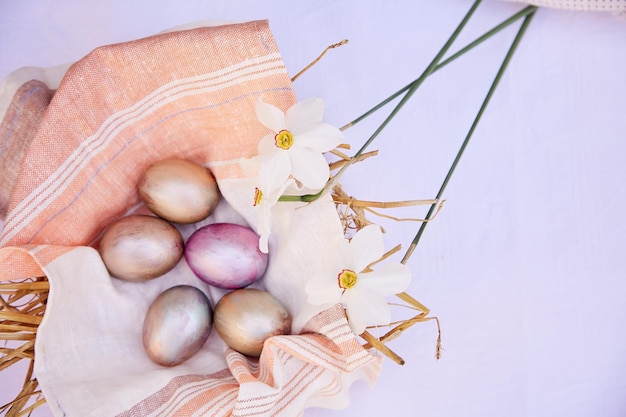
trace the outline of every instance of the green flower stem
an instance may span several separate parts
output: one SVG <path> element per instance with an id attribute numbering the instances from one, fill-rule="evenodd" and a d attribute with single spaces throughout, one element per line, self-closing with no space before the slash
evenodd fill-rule
<path id="1" fill-rule="evenodd" d="M 473 14 L 480 4 L 481 0 L 475 0 L 472 6 L 465 16 L 441 49 L 422 74 L 410 87 L 400 101 L 387 117 L 364 144 L 353 156 L 350 160 L 348 160 L 326 185 L 321 192 L 322 196 L 326 192 L 330 191 L 337 183 L 339 179 L 343 174 L 361 155 L 365 150 L 395 116 L 411 97 L 428 76 L 432 73 L 437 65 L 452 45 L 470 19 Z"/>
<path id="2" fill-rule="evenodd" d="M 525 17 L 525 18 L 498 71 L 480 108 L 455 158 L 437 194 L 436 199 L 438 200 L 442 197 L 443 193 L 451 178 L 483 114 L 513 55 L 534 15 L 534 10 Z M 411 256 L 419 241 L 429 220 L 433 214 L 437 204 L 433 204 L 430 208 L 416 235 L 401 262 L 405 264 Z"/>
<path id="3" fill-rule="evenodd" d="M 348 161 L 326 185 L 319 193 L 311 195 L 297 196 L 281 196 L 279 201 L 303 201 L 308 202 L 313 201 L 333 188 L 341 176 L 354 161 L 356 161 L 364 151 L 371 143 L 382 131 L 409 99 L 426 78 L 430 75 L 461 32 L 479 5 L 482 0 L 475 0 L 472 6 L 465 16 L 441 49 L 419 78 L 412 83 L 401 100 L 382 123 L 353 157 Z"/>
<path id="4" fill-rule="evenodd" d="M 538 8 L 535 6 L 528 6 L 477 38 L 442 62 L 435 66 L 431 74 L 437 71 L 493 36 L 523 17 L 535 12 L 534 11 Z M 366 118 L 412 87 L 416 83 L 420 82 L 421 77 L 413 81 L 394 93 L 360 116 L 343 126 L 340 130 L 345 130 Z"/>
<path id="5" fill-rule="evenodd" d="M 321 197 L 322 193 L 321 191 L 315 194 L 308 194 L 300 196 L 296 195 L 282 195 L 279 199 L 279 201 L 284 202 L 310 202 L 314 201 L 320 197 Z"/>

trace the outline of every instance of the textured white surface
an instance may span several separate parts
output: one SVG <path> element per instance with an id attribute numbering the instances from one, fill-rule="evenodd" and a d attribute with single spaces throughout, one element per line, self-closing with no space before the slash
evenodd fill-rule
<path id="1" fill-rule="evenodd" d="M 626 206 L 626 174 L 622 158 L 626 153 L 626 76 L 626 22 L 608 14 L 539 9 L 445 193 L 447 203 L 438 217 L 430 224 L 409 263 L 415 276 L 408 292 L 432 309 L 442 322 L 444 351 L 441 361 L 433 360 L 436 332 L 432 322 L 416 326 L 390 345 L 408 362 L 403 368 L 387 360 L 380 381 L 372 391 L 362 385 L 353 388 L 352 405 L 345 411 L 307 410 L 304 416 L 377 415 L 458 417 L 521 416 L 616 417 L 626 414 L 626 342 L 624 298 L 626 230 L 622 209 Z M 40 0 L 32 2 L 5 2 L 0 5 L 0 79 L 19 66 L 51 66 L 77 60 L 97 46 L 141 37 L 196 20 L 245 20 L 268 18 L 289 72 L 295 74 L 329 45 L 347 37 L 351 43 L 331 52 L 294 84 L 300 99 L 318 95 L 326 101 L 328 121 L 341 126 L 419 75 L 438 51 L 471 4 L 467 1 L 386 3 L 349 1 L 297 2 L 277 1 L 157 1 L 57 2 Z M 516 30 L 511 28 L 429 78 L 398 116 L 372 145 L 381 155 L 351 168 L 342 181 L 347 192 L 364 200 L 400 200 L 434 197 Z M 519 4 L 484 1 L 454 47 L 453 51 L 523 7 Z M 380 220 L 387 230 L 387 247 L 400 243 L 407 248 L 419 225 Z M 345 132 L 355 151 L 372 132 L 391 107 Z M 14 368 L 0 373 L 0 404 L 12 398 L 21 382 L 22 371 Z M 397 216 L 423 217 L 425 208 L 385 212 Z M 34 415 L 49 416 L 43 407 Z"/>

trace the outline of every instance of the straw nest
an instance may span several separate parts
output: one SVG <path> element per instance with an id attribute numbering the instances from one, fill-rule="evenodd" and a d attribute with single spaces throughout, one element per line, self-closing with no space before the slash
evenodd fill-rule
<path id="1" fill-rule="evenodd" d="M 14 400 L 4 405 L 0 405 L 0 414 L 4 414 L 8 417 L 18 417 L 30 415 L 33 410 L 46 402 L 33 372 L 35 356 L 35 346 L 38 327 L 44 317 L 50 285 L 47 278 L 43 276 L 16 282 L 0 282 L 0 372 L 12 366 L 23 365 L 23 360 L 28 362 L 22 388 Z M 424 222 L 433 220 L 436 214 L 428 219 L 398 218 L 382 213 L 381 210 L 393 208 L 420 205 L 438 205 L 437 214 L 443 203 L 435 199 L 392 202 L 381 202 L 360 200 L 347 194 L 337 180 L 345 168 L 352 164 L 377 155 L 377 151 L 361 153 L 351 157 L 343 153 L 341 149 L 349 149 L 349 145 L 341 145 L 331 152 L 337 159 L 329 163 L 330 169 L 337 176 L 328 183 L 333 185 L 330 191 L 343 227 L 346 238 L 350 238 L 355 232 L 372 223 L 365 215 L 370 214 L 394 220 Z M 435 321 L 437 329 L 435 356 L 439 360 L 441 353 L 441 332 L 438 318 L 429 315 L 430 310 L 408 293 L 404 292 L 395 295 L 402 303 L 391 303 L 412 312 L 408 318 L 391 323 L 387 326 L 388 330 L 383 336 L 376 337 L 366 330 L 361 336 L 364 349 L 375 349 L 400 365 L 404 364 L 405 360 L 388 347 L 388 343 L 398 337 L 406 330 L 420 322 Z M 292 78 L 293 82 L 322 58 L 327 51 L 345 44 L 346 40 L 328 47 L 310 64 Z M 381 261 L 399 251 L 400 244 L 384 255 Z M 404 264 L 412 252 L 410 248 L 402 261 Z M 341 130 L 351 126 L 346 124 Z"/>
<path id="2" fill-rule="evenodd" d="M 437 198 L 441 196 L 487 105 L 537 8 L 536 6 L 528 6 L 496 26 L 446 59 L 442 59 L 479 5 L 480 0 L 476 0 L 466 15 L 436 56 L 421 76 L 343 128 L 348 128 L 400 95 L 405 94 L 382 125 L 352 158 L 342 153 L 341 147 L 332 152 L 338 159 L 330 164 L 331 172 L 335 172 L 326 190 L 333 196 L 347 239 L 356 231 L 371 223 L 365 216 L 369 214 L 397 220 L 408 220 L 422 222 L 432 221 L 444 203 L 436 199 L 395 202 L 376 202 L 360 200 L 346 194 L 338 183 L 338 179 L 349 165 L 375 155 L 376 151 L 366 153 L 362 152 L 428 76 L 522 18 L 524 20 L 499 69 L 478 113 L 440 189 Z M 9 417 L 27 416 L 33 409 L 45 402 L 33 372 L 34 352 L 37 330 L 44 316 L 49 289 L 47 277 L 35 277 L 24 281 L 0 283 L 0 372 L 25 360 L 28 364 L 22 390 L 12 402 L 0 407 L 0 412 Z M 438 359 L 441 353 L 441 334 L 438 318 L 429 315 L 430 310 L 406 292 L 395 295 L 400 302 L 391 304 L 400 306 L 411 313 L 408 318 L 389 324 L 387 333 L 375 338 L 368 330 L 360 336 L 366 349 L 376 349 L 400 365 L 405 361 L 388 347 L 388 343 L 416 324 L 434 320 L 438 332 L 435 355 Z M 398 219 L 382 213 L 382 209 L 423 204 L 432 206 L 425 219 Z M 293 77 L 293 82 L 320 60 L 328 50 L 344 45 L 348 41 L 343 41 L 328 47 L 314 61 Z M 402 263 L 406 262 L 411 255 L 425 223 L 423 223 L 418 234 L 404 256 Z M 399 251 L 399 245 L 386 254 L 383 259 Z"/>
<path id="3" fill-rule="evenodd" d="M 45 313 L 50 286 L 46 277 L 36 277 L 25 281 L 0 283 L 0 372 L 12 366 L 24 365 L 23 360 L 28 362 L 24 378 L 23 387 L 14 400 L 7 404 L 0 406 L 0 413 L 4 413 L 8 417 L 16 417 L 28 415 L 37 407 L 45 403 L 45 399 L 39 388 L 37 380 L 33 372 L 37 331 Z M 398 220 L 424 221 L 419 219 L 399 219 L 380 213 L 381 209 L 423 204 L 434 204 L 436 200 L 420 200 L 397 202 L 377 202 L 360 200 L 346 194 L 339 183 L 332 188 L 332 194 L 346 237 L 352 236 L 354 232 L 372 223 L 366 216 L 367 213 Z M 441 335 L 438 318 L 429 316 L 429 309 L 407 293 L 401 293 L 396 296 L 412 314 L 407 319 L 389 324 L 389 330 L 382 336 L 377 338 L 367 331 L 361 335 L 364 348 L 377 350 L 399 364 L 404 364 L 404 360 L 388 347 L 387 343 L 401 335 L 405 330 L 418 323 L 432 320 L 436 321 L 438 332 L 435 357 L 439 358 L 441 351 Z M 339 169 L 351 159 L 339 150 L 331 152 L 339 158 L 330 164 L 331 171 Z M 359 161 L 376 155 L 376 150 L 360 156 Z M 387 252 L 383 259 L 399 251 L 400 245 Z"/>
<path id="4" fill-rule="evenodd" d="M 17 282 L 0 283 L 0 372 L 25 360 L 29 361 L 22 389 L 13 401 L 0 407 L 0 414 L 6 413 L 6 417 L 15 417 L 27 415 L 35 408 L 45 402 L 33 373 L 34 358 L 35 354 L 34 350 L 37 330 L 44 316 L 50 284 L 44 276 Z"/>

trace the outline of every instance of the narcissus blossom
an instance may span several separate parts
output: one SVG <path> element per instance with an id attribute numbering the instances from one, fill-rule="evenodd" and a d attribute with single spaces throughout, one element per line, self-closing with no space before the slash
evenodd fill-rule
<path id="1" fill-rule="evenodd" d="M 256 186 L 253 204 L 257 210 L 257 232 L 260 237 L 259 248 L 263 253 L 268 253 L 268 240 L 271 232 L 272 210 L 285 190 L 294 183 L 293 179 L 283 182 L 283 185 L 277 189 L 267 193 Z"/>
<path id="2" fill-rule="evenodd" d="M 348 321 L 353 332 L 357 334 L 362 334 L 368 326 L 383 325 L 389 324 L 391 319 L 391 310 L 384 297 L 402 292 L 409 286 L 411 277 L 410 269 L 404 264 L 392 262 L 385 262 L 371 271 L 368 266 L 381 259 L 384 254 L 384 245 L 382 233 L 378 225 L 369 225 L 358 231 L 350 241 L 345 240 L 345 244 L 336 248 L 338 252 L 338 262 L 327 265 L 323 272 L 312 277 L 306 286 L 309 303 L 316 305 L 331 305 L 339 303 L 343 305 L 346 310 Z"/>
<path id="3" fill-rule="evenodd" d="M 304 187 L 318 190 L 323 188 L 329 177 L 329 167 L 323 153 L 332 150 L 340 144 L 344 138 L 343 134 L 338 128 L 322 122 L 324 107 L 323 101 L 318 98 L 313 98 L 294 104 L 285 113 L 275 106 L 264 102 L 259 98 L 256 104 L 256 113 L 260 122 L 272 131 L 259 141 L 258 154 L 260 162 L 259 178 L 263 189 L 268 190 L 273 190 L 281 186 L 289 177 L 293 177 Z"/>

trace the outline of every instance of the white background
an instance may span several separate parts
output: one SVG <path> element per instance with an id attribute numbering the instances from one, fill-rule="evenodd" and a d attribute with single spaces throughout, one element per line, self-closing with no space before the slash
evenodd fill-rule
<path id="1" fill-rule="evenodd" d="M 389 345 L 408 362 L 403 367 L 386 360 L 381 378 L 373 389 L 358 384 L 352 391 L 352 405 L 345 411 L 306 410 L 305 417 L 342 416 L 519 417 L 523 416 L 616 417 L 626 416 L 626 252 L 626 172 L 623 161 L 626 150 L 626 21 L 604 14 L 539 9 L 444 195 L 447 201 L 439 216 L 430 224 L 409 263 L 414 277 L 409 293 L 431 308 L 442 324 L 444 352 L 440 361 L 434 359 L 436 328 L 433 322 L 417 325 Z M 242 21 L 267 18 L 291 75 L 301 70 L 328 45 L 347 38 L 350 44 L 329 52 L 324 59 L 294 84 L 300 99 L 318 95 L 326 101 L 328 122 L 341 126 L 420 75 L 472 4 L 468 0 L 382 2 L 348 0 L 300 1 L 163 1 L 1 0 L 0 5 L 0 79 L 20 66 L 49 66 L 76 61 L 97 46 L 147 36 L 178 25 L 205 19 Z M 381 155 L 351 168 L 341 182 L 349 193 L 364 200 L 390 201 L 434 197 L 514 35 L 519 23 L 430 77 L 372 146 Z M 517 4 L 485 0 L 452 50 L 457 49 L 523 7 Z M 406 250 L 419 226 L 414 223 L 397 223 L 370 217 L 387 228 L 387 247 L 401 243 Z M 21 383 L 23 368 L 14 367 L 0 373 L 0 404 L 12 399 Z M 345 132 L 355 151 L 365 141 L 390 108 Z M 424 217 L 425 207 L 385 212 L 395 216 Z M 44 406 L 35 415 L 49 416 Z"/>

